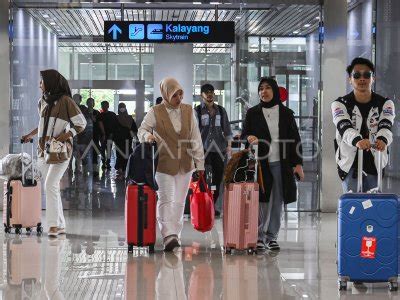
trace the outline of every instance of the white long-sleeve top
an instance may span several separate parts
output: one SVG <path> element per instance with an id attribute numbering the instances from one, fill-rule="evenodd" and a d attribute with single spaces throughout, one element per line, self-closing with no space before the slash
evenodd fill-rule
<path id="1" fill-rule="evenodd" d="M 190 138 L 192 142 L 192 149 L 191 149 L 195 165 L 198 170 L 204 170 L 204 153 L 202 141 L 200 132 L 198 126 L 198 124 L 194 110 L 193 111 L 193 115 L 191 119 Z M 148 135 L 153 134 L 153 132 L 156 127 L 156 120 L 154 110 L 155 109 L 151 108 L 150 109 L 144 118 L 138 131 L 138 138 L 141 143 L 146 142 Z M 176 133 L 180 133 L 182 125 L 181 122 L 181 109 L 171 109 L 166 107 L 167 112 L 174 128 Z M 154 134 L 157 141 L 161 140 L 161 137 Z"/>
<path id="2" fill-rule="evenodd" d="M 271 137 L 270 149 L 268 159 L 269 162 L 273 162 L 280 161 L 279 142 L 279 105 L 276 105 L 270 108 L 262 108 L 263 114 L 266 121 L 268 125 L 268 127 Z"/>

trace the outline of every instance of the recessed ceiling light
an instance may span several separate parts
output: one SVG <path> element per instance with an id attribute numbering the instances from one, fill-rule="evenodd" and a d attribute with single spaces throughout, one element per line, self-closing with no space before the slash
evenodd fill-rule
<path id="1" fill-rule="evenodd" d="M 53 21 L 49 23 L 51 24 L 50 25 L 54 26 L 55 25 L 57 24 Z"/>
<path id="2" fill-rule="evenodd" d="M 211 5 L 215 5 L 222 4 L 220 2 L 210 2 Z"/>
<path id="3" fill-rule="evenodd" d="M 320 17 L 318 16 L 315 18 L 318 20 L 320 20 Z"/>
<path id="4" fill-rule="evenodd" d="M 294 33 L 292 34 L 298 34 L 300 32 L 297 30 L 292 32 Z"/>
<path id="5" fill-rule="evenodd" d="M 201 5 L 203 3 L 201 2 L 193 2 L 194 5 Z"/>
<path id="6" fill-rule="evenodd" d="M 50 15 L 46 14 L 41 15 L 45 18 L 49 18 L 49 16 Z"/>
<path id="7" fill-rule="evenodd" d="M 311 24 L 305 24 L 305 25 L 303 26 L 307 28 L 311 26 Z"/>

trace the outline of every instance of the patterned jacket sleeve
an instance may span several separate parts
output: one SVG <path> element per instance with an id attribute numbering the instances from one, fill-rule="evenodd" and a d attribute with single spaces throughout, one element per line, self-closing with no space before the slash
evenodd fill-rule
<path id="1" fill-rule="evenodd" d="M 394 122 L 395 116 L 395 108 L 394 104 L 392 100 L 386 100 L 383 106 L 381 114 L 379 119 L 378 126 L 377 139 L 379 139 L 383 141 L 388 145 L 392 144 L 393 139 L 392 128 Z"/>
<path id="2" fill-rule="evenodd" d="M 362 140 L 362 136 L 353 126 L 349 115 L 346 107 L 340 100 L 337 100 L 332 103 L 331 108 L 332 113 L 333 121 L 336 127 L 337 132 L 339 133 L 342 138 L 342 141 L 351 146 L 355 146 L 358 141 Z"/>

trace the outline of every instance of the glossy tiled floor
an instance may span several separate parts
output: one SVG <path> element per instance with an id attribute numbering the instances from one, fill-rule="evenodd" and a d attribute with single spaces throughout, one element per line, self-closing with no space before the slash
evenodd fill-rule
<path id="1" fill-rule="evenodd" d="M 186 222 L 182 236 L 183 247 L 176 254 L 162 254 L 160 240 L 158 240 L 156 254 L 150 255 L 144 250 L 138 250 L 128 256 L 124 238 L 124 219 L 123 215 L 124 193 L 123 182 L 114 180 L 114 174 L 105 174 L 100 179 L 94 180 L 81 176 L 74 177 L 66 176 L 63 182 L 63 196 L 65 200 L 67 225 L 67 235 L 54 239 L 32 236 L 0 235 L 2 249 L 0 263 L 0 292 L 3 299 L 186 299 L 374 299 L 400 299 L 399 293 L 389 293 L 386 284 L 367 284 L 356 288 L 350 283 L 347 292 L 339 293 L 337 287 L 335 239 L 336 235 L 336 214 L 286 213 L 280 237 L 281 251 L 278 255 L 267 253 L 251 256 L 242 253 L 226 256 L 221 252 L 222 226 L 220 218 L 211 233 L 202 234 L 193 230 L 190 222 Z"/>

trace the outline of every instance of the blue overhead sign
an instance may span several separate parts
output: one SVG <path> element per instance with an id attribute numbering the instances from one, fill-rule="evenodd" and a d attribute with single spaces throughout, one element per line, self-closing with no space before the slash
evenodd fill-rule
<path id="1" fill-rule="evenodd" d="M 161 22 L 153 22 L 149 21 L 145 22 L 115 21 L 105 21 L 104 26 L 104 41 L 108 42 L 159 43 L 234 43 L 235 37 L 235 27 L 234 22 L 169 22 L 165 21 Z"/>

